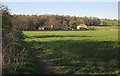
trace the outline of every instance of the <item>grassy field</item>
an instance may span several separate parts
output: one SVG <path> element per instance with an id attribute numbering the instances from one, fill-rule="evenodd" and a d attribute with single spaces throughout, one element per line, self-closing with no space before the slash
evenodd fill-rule
<path id="1" fill-rule="evenodd" d="M 60 68 L 62 70 L 61 73 L 79 74 L 98 73 L 107 73 L 105 74 L 117 73 L 119 72 L 118 63 L 118 47 L 119 49 L 118 42 L 118 34 L 117 27 L 108 27 L 102 26 L 104 27 L 96 27 L 96 30 L 94 31 L 24 31 L 24 34 L 28 36 L 25 40 L 26 41 L 29 43 L 31 43 L 32 47 L 40 50 L 36 50 L 41 52 L 41 54 L 40 55 L 48 59 L 56 65 L 56 68 Z"/>

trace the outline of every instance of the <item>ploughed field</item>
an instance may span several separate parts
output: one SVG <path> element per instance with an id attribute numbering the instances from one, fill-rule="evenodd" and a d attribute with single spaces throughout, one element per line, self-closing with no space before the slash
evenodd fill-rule
<path id="1" fill-rule="evenodd" d="M 96 27 L 96 30 L 92 31 L 86 30 L 88 31 L 24 31 L 24 34 L 28 37 L 24 40 L 27 42 L 32 44 L 32 47 L 38 49 L 37 52 L 38 50 L 41 54 L 39 55 L 47 59 L 56 65 L 55 67 L 61 69 L 61 73 L 79 74 L 98 73 L 107 73 L 105 74 L 112 73 L 117 73 L 120 71 L 118 67 L 118 47 L 119 49 L 118 42 L 118 34 L 117 27 L 108 27 L 102 26 L 104 27 Z M 33 52 L 36 51 L 35 49 Z"/>

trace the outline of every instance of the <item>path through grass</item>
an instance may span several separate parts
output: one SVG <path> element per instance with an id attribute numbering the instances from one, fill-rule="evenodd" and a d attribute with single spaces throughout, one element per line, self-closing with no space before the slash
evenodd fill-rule
<path id="1" fill-rule="evenodd" d="M 117 31 L 111 30 L 113 31 L 110 30 L 106 31 L 24 31 L 24 34 L 28 36 L 28 38 L 24 41 L 26 41 L 31 44 L 32 44 L 32 47 L 38 49 L 39 53 L 41 57 L 46 59 L 47 60 L 51 63 L 52 63 L 52 67 L 51 65 L 48 67 L 54 68 L 54 70 L 60 70 L 60 72 L 58 71 L 53 71 L 56 73 L 67 73 L 72 74 L 91 73 L 113 73 L 117 73 L 119 72 L 118 63 L 118 47 L 119 49 L 118 42 L 118 35 Z M 36 49 L 35 51 L 32 52 L 36 52 Z"/>

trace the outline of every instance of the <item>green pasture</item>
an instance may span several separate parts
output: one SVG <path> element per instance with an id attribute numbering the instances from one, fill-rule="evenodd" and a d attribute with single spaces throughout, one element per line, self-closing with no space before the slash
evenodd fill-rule
<path id="1" fill-rule="evenodd" d="M 119 72 L 118 63 L 118 47 L 119 49 L 118 42 L 118 34 L 117 27 L 112 27 L 101 26 L 97 27 L 94 27 L 97 29 L 93 31 L 88 30 L 86 31 L 24 31 L 24 34 L 28 37 L 24 40 L 28 43 L 31 44 L 33 48 L 40 49 L 36 51 L 40 51 L 41 53 L 40 55 L 48 59 L 56 65 L 56 68 L 58 68 L 62 69 L 61 73 L 80 74 L 92 73 L 93 74 L 99 73 L 114 74 Z"/>

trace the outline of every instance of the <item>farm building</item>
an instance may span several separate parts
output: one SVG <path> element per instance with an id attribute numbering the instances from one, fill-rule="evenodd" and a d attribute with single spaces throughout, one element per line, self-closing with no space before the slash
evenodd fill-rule
<path id="1" fill-rule="evenodd" d="M 44 30 L 46 28 L 43 26 L 39 26 L 38 30 Z"/>
<path id="2" fill-rule="evenodd" d="M 45 25 L 43 26 L 39 26 L 38 30 L 68 30 L 70 28 L 68 26 L 64 26 L 58 25 L 59 26 L 49 25 Z"/>
<path id="3" fill-rule="evenodd" d="M 88 30 L 88 29 L 87 25 L 83 24 L 81 24 L 76 27 L 78 30 Z"/>
<path id="4" fill-rule="evenodd" d="M 43 26 L 39 26 L 38 30 L 53 30 L 53 25 L 48 26 L 50 25 L 47 25 Z"/>

